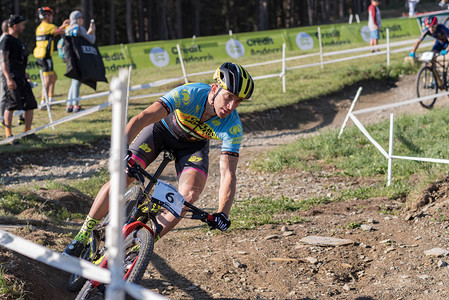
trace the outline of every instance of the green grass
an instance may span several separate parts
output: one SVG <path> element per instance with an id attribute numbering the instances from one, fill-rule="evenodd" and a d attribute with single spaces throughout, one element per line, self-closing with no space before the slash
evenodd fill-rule
<path id="1" fill-rule="evenodd" d="M 4 268 L 1 264 L 0 267 L 0 297 L 3 299 L 14 299 L 18 300 L 25 299 L 27 294 L 25 290 L 25 282 L 23 282 L 16 280 L 11 280 L 6 277 Z"/>

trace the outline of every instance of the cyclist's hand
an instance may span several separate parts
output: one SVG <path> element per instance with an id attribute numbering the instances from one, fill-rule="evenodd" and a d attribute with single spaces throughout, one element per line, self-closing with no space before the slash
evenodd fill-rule
<path id="1" fill-rule="evenodd" d="M 441 52 L 441 56 L 442 54 L 443 56 L 447 54 L 449 52 L 446 50 L 442 50 Z"/>
<path id="2" fill-rule="evenodd" d="M 415 53 L 414 52 L 410 52 L 409 55 L 410 57 L 415 58 Z"/>
<path id="3" fill-rule="evenodd" d="M 225 231 L 230 227 L 231 223 L 231 222 L 227 216 L 224 213 L 220 212 L 221 213 L 216 213 L 212 214 L 213 220 L 214 221 L 207 221 L 208 224 L 211 229 L 218 229 L 221 231 Z"/>

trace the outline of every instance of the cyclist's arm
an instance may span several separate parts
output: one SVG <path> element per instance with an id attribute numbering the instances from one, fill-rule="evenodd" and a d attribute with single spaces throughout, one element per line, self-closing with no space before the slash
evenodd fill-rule
<path id="1" fill-rule="evenodd" d="M 127 134 L 128 142 L 128 146 L 140 132 L 144 128 L 149 125 L 155 123 L 159 121 L 163 118 L 168 115 L 168 112 L 164 106 L 159 102 L 155 102 L 140 113 L 131 119 L 126 126 L 125 130 L 125 134 Z"/>
<path id="2" fill-rule="evenodd" d="M 232 204 L 234 199 L 236 188 L 236 172 L 238 161 L 238 156 L 234 156 L 222 154 L 220 158 L 220 171 L 221 179 L 220 177 L 219 200 L 219 207 L 218 212 L 222 212 L 228 216 L 229 216 Z"/>
<path id="3" fill-rule="evenodd" d="M 421 39 L 418 39 L 415 43 L 411 52 L 414 53 L 415 53 L 419 46 L 421 42 Z"/>

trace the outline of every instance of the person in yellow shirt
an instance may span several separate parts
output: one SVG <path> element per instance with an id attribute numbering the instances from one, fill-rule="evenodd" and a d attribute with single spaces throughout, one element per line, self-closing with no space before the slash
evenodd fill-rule
<path id="1" fill-rule="evenodd" d="M 65 35 L 65 29 L 69 24 L 69 19 L 65 20 L 61 26 L 57 27 L 56 25 L 52 24 L 54 12 L 50 7 L 42 7 L 38 9 L 39 17 L 42 21 L 36 30 L 36 47 L 33 53 L 36 59 L 37 64 L 43 68 L 44 83 L 42 87 L 41 109 L 45 109 L 45 91 L 51 103 L 53 100 L 55 83 L 57 79 L 57 75 L 54 70 L 53 62 L 51 56 L 54 49 L 54 40 L 56 35 Z"/>

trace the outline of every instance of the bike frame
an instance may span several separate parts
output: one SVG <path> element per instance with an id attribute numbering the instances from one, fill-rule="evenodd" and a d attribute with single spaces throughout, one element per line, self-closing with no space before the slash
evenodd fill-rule
<path id="1" fill-rule="evenodd" d="M 443 89 L 447 89 L 447 74 L 448 66 L 446 66 L 445 59 L 445 55 L 443 55 L 443 61 L 442 63 L 438 61 L 437 62 L 437 57 L 433 57 L 435 58 L 430 62 L 426 62 L 426 65 L 431 65 L 432 71 L 437 79 L 438 84 L 438 88 Z M 438 66 L 442 68 L 442 72 L 441 76 L 437 69 Z"/>
<path id="2" fill-rule="evenodd" d="M 169 151 L 165 151 L 162 161 L 155 173 L 152 175 L 147 172 L 131 158 L 127 161 L 130 168 L 128 168 L 129 175 L 136 178 L 140 184 L 144 200 L 140 203 L 136 203 L 136 204 L 128 219 L 122 228 L 122 235 L 125 240 L 133 231 L 139 227 L 144 228 L 150 232 L 155 239 L 158 233 L 158 223 L 156 219 L 156 216 L 160 208 L 160 206 L 153 202 L 150 193 L 168 163 L 174 160 L 173 154 Z M 208 221 L 213 222 L 213 218 L 211 214 L 207 213 L 187 202 L 183 203 L 192 214 L 191 219 L 198 219 L 204 222 Z M 108 223 L 102 223 L 92 232 L 91 249 L 95 249 L 92 255 L 97 256 L 100 250 L 97 243 L 98 241 L 99 232 L 105 228 Z M 103 268 L 108 268 L 108 260 L 106 256 L 107 252 L 106 250 L 100 257 L 92 261 L 93 263 L 98 265 Z M 125 281 L 129 276 L 136 262 L 135 259 L 132 265 L 124 276 Z M 101 284 L 100 282 L 91 280 L 91 285 L 95 288 Z M 154 228 L 150 228 L 147 224 L 151 219 L 154 226 Z M 145 186 L 145 178 L 149 179 L 149 183 Z M 97 235 L 97 239 L 93 238 Z M 153 205 L 147 205 L 153 203 Z"/>

